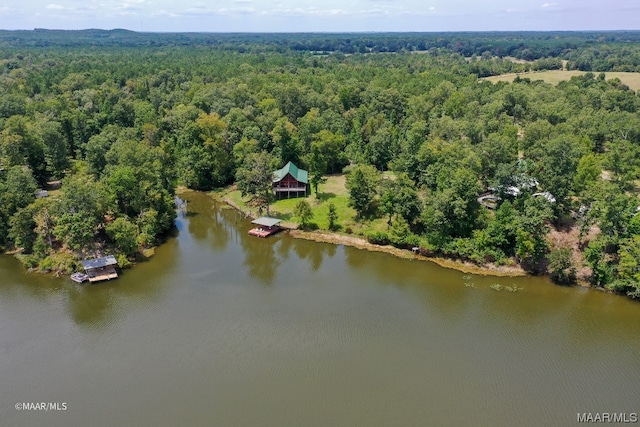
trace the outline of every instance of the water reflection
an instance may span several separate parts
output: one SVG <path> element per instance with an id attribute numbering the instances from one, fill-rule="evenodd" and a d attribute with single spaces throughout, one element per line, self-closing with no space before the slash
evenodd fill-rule
<path id="1" fill-rule="evenodd" d="M 281 263 L 281 260 L 276 255 L 274 247 L 277 240 L 283 238 L 283 236 L 272 237 L 268 238 L 261 238 L 250 236 L 241 238 L 240 242 L 244 253 L 244 265 L 247 269 L 248 274 L 257 281 L 262 284 L 269 285 L 273 283 L 277 270 Z"/>
<path id="2" fill-rule="evenodd" d="M 329 245 L 325 245 L 311 244 L 310 242 L 303 240 L 295 240 L 294 246 L 294 250 L 297 255 L 300 259 L 304 259 L 309 261 L 309 266 L 312 271 L 317 271 L 320 267 L 322 263 L 324 255 L 324 249 Z"/>
<path id="3" fill-rule="evenodd" d="M 202 241 L 206 240 L 210 243 L 212 248 L 222 250 L 226 247 L 231 236 L 231 229 L 233 228 L 228 219 L 224 216 L 224 211 L 215 206 L 215 202 L 210 198 L 194 192 L 185 192 L 182 196 L 188 203 L 186 218 L 188 221 L 188 230 L 190 234 L 195 240 Z"/>
<path id="4" fill-rule="evenodd" d="M 232 210 L 222 209 L 205 194 L 188 193 L 190 213 L 177 218 L 179 234 L 157 249 L 156 256 L 125 271 L 118 280 L 96 285 L 76 285 L 67 279 L 26 273 L 13 257 L 0 257 L 0 388 L 0 400 L 17 402 L 29 395 L 50 396 L 53 389 L 74 405 L 56 424 L 81 425 L 91 418 L 96 426 L 119 424 L 202 424 L 212 420 L 218 425 L 570 425 L 576 410 L 599 410 L 598 405 L 630 412 L 639 399 L 637 363 L 640 315 L 638 304 L 598 292 L 556 287 L 541 278 L 498 278 L 467 275 L 426 262 L 404 260 L 382 253 L 294 239 L 284 233 L 264 240 L 247 235 L 250 223 Z M 6 425 L 36 425 L 19 412 L 0 410 L 0 416 Z M 522 292 L 497 292 L 489 287 L 493 283 L 523 287 Z M 140 395 L 155 405 L 140 407 Z"/>
<path id="5" fill-rule="evenodd" d="M 100 285 L 89 285 L 77 286 L 73 285 L 68 288 L 68 311 L 75 323 L 79 325 L 87 325 L 94 328 L 106 325 L 113 316 L 115 294 L 113 294 L 111 284 L 102 284 Z"/>
<path id="6" fill-rule="evenodd" d="M 543 328 L 550 324 L 566 329 L 569 338 L 581 342 L 588 341 L 595 346 L 612 334 L 618 334 L 620 329 L 611 330 L 611 320 L 616 318 L 620 305 L 631 305 L 625 313 L 632 313 L 638 305 L 620 298 L 602 295 L 598 292 L 552 286 L 545 278 L 498 278 L 468 275 L 452 270 L 444 269 L 427 262 L 404 260 L 386 254 L 292 238 L 285 233 L 265 239 L 248 236 L 249 221 L 236 210 L 226 208 L 203 193 L 187 192 L 182 195 L 188 202 L 188 212 L 179 214 L 177 225 L 180 232 L 158 248 L 154 257 L 127 270 L 116 281 L 93 285 L 76 285 L 67 278 L 53 278 L 47 275 L 28 274 L 16 260 L 8 256 L 0 256 L 0 273 L 7 279 L 0 281 L 0 298 L 7 300 L 28 294 L 31 299 L 47 303 L 59 299 L 64 301 L 70 316 L 76 324 L 100 328 L 116 319 L 125 304 L 157 301 L 166 290 L 194 277 L 207 281 L 225 271 L 242 271 L 261 284 L 272 285 L 278 276 L 278 272 L 289 259 L 297 266 L 306 265 L 306 270 L 299 272 L 301 278 L 310 273 L 324 275 L 346 266 L 346 275 L 352 282 L 399 289 L 421 302 L 427 312 L 436 313 L 449 321 L 465 319 L 471 313 L 483 321 L 500 325 L 507 316 L 515 332 L 522 326 Z M 586 318 L 578 313 L 585 305 L 592 306 L 608 321 L 593 317 Z M 521 292 L 498 292 L 489 288 L 492 283 L 524 288 Z M 208 246 L 219 259 L 204 251 L 194 241 Z M 212 269 L 212 258 L 221 264 Z M 334 260 L 338 249 L 341 256 Z M 333 260 L 327 266 L 327 258 Z M 563 299 L 559 295 L 571 295 Z"/>

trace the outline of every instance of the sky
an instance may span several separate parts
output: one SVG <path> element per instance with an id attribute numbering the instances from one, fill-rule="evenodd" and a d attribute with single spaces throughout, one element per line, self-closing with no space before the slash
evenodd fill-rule
<path id="1" fill-rule="evenodd" d="M 136 31 L 159 32 L 351 32 L 374 31 L 455 31 L 564 30 L 640 30 L 640 0 L 383 0 L 178 0 L 0 0 L 0 28 L 8 30 L 42 28 L 56 29 L 123 28 Z"/>

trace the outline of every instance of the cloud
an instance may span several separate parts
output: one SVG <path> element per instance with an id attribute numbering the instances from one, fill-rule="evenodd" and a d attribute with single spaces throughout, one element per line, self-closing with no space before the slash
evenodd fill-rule
<path id="1" fill-rule="evenodd" d="M 46 9 L 55 10 L 63 10 L 64 8 L 64 6 L 57 4 L 48 4 L 46 7 Z"/>
<path id="2" fill-rule="evenodd" d="M 557 3 L 556 3 L 550 2 L 552 3 L 544 3 L 540 6 L 543 8 L 549 8 L 557 6 Z"/>
<path id="3" fill-rule="evenodd" d="M 130 2 L 124 2 L 119 5 L 114 6 L 114 9 L 119 11 L 134 12 L 142 11 L 143 9 L 139 6 L 130 4 Z M 138 2 L 134 1 L 134 3 L 140 4 L 144 2 Z"/>
<path id="4" fill-rule="evenodd" d="M 252 14 L 256 13 L 256 9 L 252 7 L 237 7 L 233 8 L 222 8 L 218 9 L 217 13 L 223 15 L 231 15 L 238 14 L 245 15 Z"/>
<path id="5" fill-rule="evenodd" d="M 164 17 L 168 17 L 175 18 L 179 17 L 179 15 L 175 13 L 164 10 L 159 10 L 157 11 L 152 13 L 151 16 Z"/>

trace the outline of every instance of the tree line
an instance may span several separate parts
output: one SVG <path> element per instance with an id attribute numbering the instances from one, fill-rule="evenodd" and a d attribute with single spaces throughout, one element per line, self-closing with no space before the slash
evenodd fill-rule
<path id="1" fill-rule="evenodd" d="M 482 262 L 519 263 L 532 272 L 551 271 L 559 281 L 573 281 L 575 264 L 569 248 L 549 246 L 548 231 L 572 225 L 579 229 L 580 252 L 595 284 L 638 296 L 638 181 L 640 173 L 640 130 L 638 125 L 639 96 L 619 81 L 590 73 L 556 85 L 526 79 L 494 84 L 478 80 L 479 64 L 495 67 L 495 71 L 516 69 L 522 65 L 488 55 L 467 58 L 457 48 L 441 47 L 417 54 L 318 54 L 291 48 L 273 49 L 254 38 L 231 51 L 222 36 L 219 48 L 197 44 L 183 47 L 178 45 L 91 48 L 86 46 L 38 47 L 12 44 L 0 54 L 0 245 L 22 248 L 29 264 L 49 266 L 64 247 L 79 257 L 101 245 L 111 245 L 126 258 L 156 243 L 171 229 L 175 215 L 173 197 L 176 184 L 204 191 L 237 182 L 246 186 L 252 171 L 273 170 L 290 161 L 309 170 L 313 186 L 321 184 L 323 175 L 347 171 L 352 203 L 360 221 L 383 216 L 389 220 L 388 232 L 369 237 L 376 241 L 419 246 L 431 252 Z M 36 189 L 49 187 L 52 180 L 62 180 L 61 188 L 47 198 L 35 199 Z M 547 35 L 520 35 L 524 47 L 535 48 Z M 477 198 L 488 191 L 497 197 L 494 211 L 481 205 Z M 345 44 L 356 36 L 312 35 L 307 42 L 323 37 Z M 584 44 L 593 44 L 595 35 L 570 34 Z M 381 171 L 394 171 L 396 179 L 381 180 Z M 562 52 L 543 64 L 553 68 Z M 303 34 L 281 38 L 306 41 Z M 623 33 L 614 37 L 635 37 L 635 33 Z"/>

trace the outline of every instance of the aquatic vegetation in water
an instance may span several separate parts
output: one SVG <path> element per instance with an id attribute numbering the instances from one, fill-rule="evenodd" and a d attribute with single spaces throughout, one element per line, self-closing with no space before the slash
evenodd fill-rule
<path id="1" fill-rule="evenodd" d="M 511 286 L 507 285 L 502 285 L 495 283 L 491 285 L 490 284 L 490 288 L 499 292 L 503 290 L 510 292 L 518 292 L 524 290 L 524 288 L 520 287 L 516 286 L 518 285 L 512 284 Z"/>
<path id="2" fill-rule="evenodd" d="M 466 275 L 462 276 L 464 283 L 465 287 L 468 288 L 476 288 L 475 283 L 471 281 L 472 276 L 470 275 Z"/>

